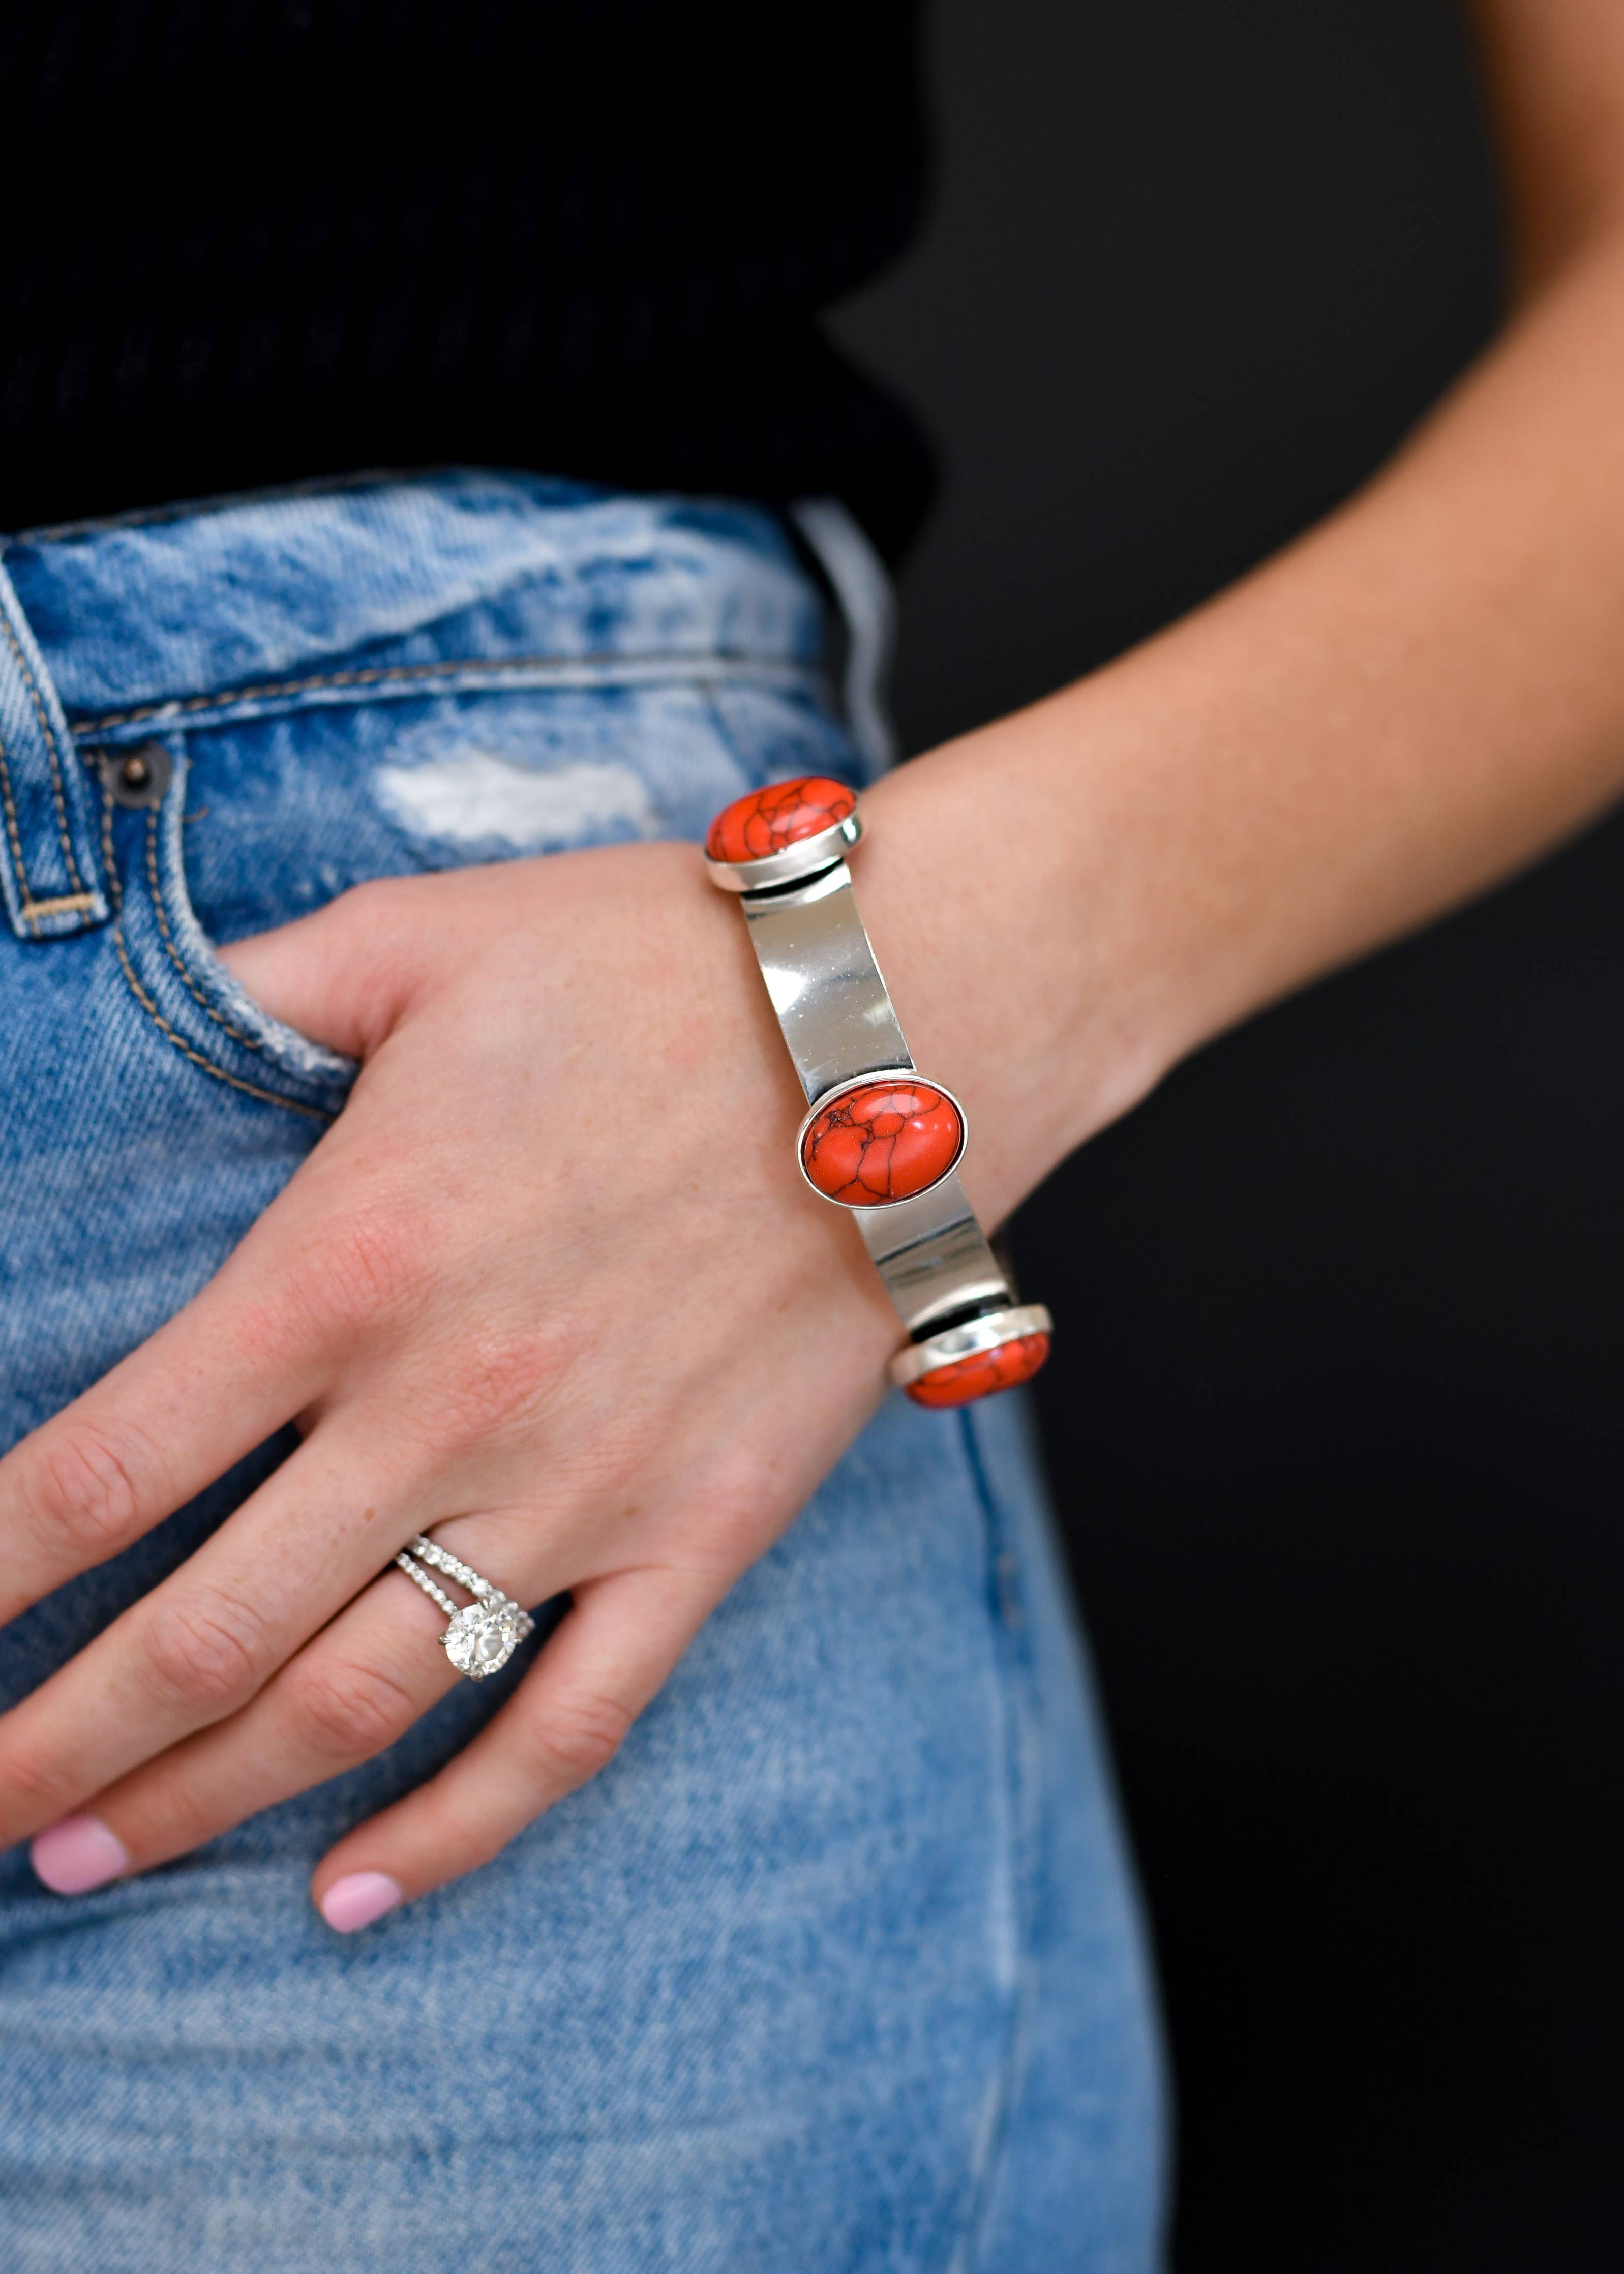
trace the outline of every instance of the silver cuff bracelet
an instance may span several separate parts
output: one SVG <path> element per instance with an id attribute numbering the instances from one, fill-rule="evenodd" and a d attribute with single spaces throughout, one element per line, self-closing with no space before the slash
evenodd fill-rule
<path id="1" fill-rule="evenodd" d="M 809 1106 L 796 1140 L 801 1174 L 818 1194 L 851 1212 L 910 1339 L 891 1362 L 891 1377 L 917 1404 L 954 1407 L 1030 1379 L 1048 1356 L 1052 1321 L 1043 1306 L 1021 1304 L 966 1201 L 957 1171 L 968 1136 L 963 1109 L 949 1089 L 918 1075 L 858 909 L 846 855 L 863 833 L 855 794 L 841 781 L 814 777 L 771 785 L 729 805 L 713 822 L 706 841 L 708 875 L 718 887 L 738 894 L 766 986 Z"/>

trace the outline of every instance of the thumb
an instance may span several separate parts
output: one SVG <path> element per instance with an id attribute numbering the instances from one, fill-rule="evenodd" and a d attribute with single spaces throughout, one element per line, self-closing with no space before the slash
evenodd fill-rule
<path id="1" fill-rule="evenodd" d="M 259 1006 L 280 1021 L 338 1053 L 365 1059 L 374 1052 L 394 1028 L 423 980 L 423 924 L 401 907 L 401 885 L 393 882 L 357 886 L 307 917 L 216 949 L 219 959 Z"/>

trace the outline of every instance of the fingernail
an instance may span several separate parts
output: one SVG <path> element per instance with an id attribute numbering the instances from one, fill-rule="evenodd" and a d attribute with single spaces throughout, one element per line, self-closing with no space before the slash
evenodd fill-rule
<path id="1" fill-rule="evenodd" d="M 404 1891 L 391 1877 L 373 1871 L 349 1874 L 334 1884 L 320 1901 L 320 1909 L 326 1924 L 340 1933 L 351 1933 L 372 1923 L 401 1901 Z"/>
<path id="2" fill-rule="evenodd" d="M 34 1838 L 30 1849 L 34 1871 L 48 1888 L 61 1894 L 74 1894 L 88 1891 L 116 1879 L 129 1869 L 130 1859 L 123 1844 L 106 1825 L 92 1815 L 74 1814 L 47 1828 Z"/>

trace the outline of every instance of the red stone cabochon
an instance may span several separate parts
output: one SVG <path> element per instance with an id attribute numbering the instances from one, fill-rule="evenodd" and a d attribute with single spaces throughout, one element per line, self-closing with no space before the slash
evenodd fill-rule
<path id="1" fill-rule="evenodd" d="M 964 1143 L 963 1119 L 946 1094 L 928 1083 L 910 1078 L 890 1077 L 859 1085 L 840 1094 L 808 1124 L 802 1140 L 802 1159 L 809 1181 L 829 1198 L 853 1207 L 878 1206 L 906 1199 L 932 1186 L 952 1168 Z"/>
<path id="2" fill-rule="evenodd" d="M 713 820 L 706 841 L 706 854 L 714 862 L 737 863 L 756 860 L 780 852 L 792 844 L 831 828 L 849 816 L 856 807 L 856 794 L 848 786 L 831 778 L 808 777 L 772 784 L 744 796 L 724 809 Z"/>
<path id="3" fill-rule="evenodd" d="M 1026 1382 L 1041 1367 L 1049 1354 L 1051 1338 L 1046 1333 L 1034 1333 L 935 1369 L 906 1387 L 906 1394 L 920 1405 L 937 1409 L 959 1406 Z"/>

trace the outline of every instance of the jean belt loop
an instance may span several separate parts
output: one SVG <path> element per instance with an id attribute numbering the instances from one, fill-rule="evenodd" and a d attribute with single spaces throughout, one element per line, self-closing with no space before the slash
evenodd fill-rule
<path id="1" fill-rule="evenodd" d="M 847 729 L 875 776 L 887 770 L 895 760 L 895 740 L 888 712 L 889 681 L 894 641 L 895 599 L 891 579 L 881 558 L 853 515 L 837 499 L 800 500 L 790 508 L 791 517 L 819 563 L 838 602 L 847 633 L 843 706 Z"/>
<path id="2" fill-rule="evenodd" d="M 11 928 L 22 940 L 39 940 L 78 932 L 106 921 L 110 912 L 101 870 L 93 790 L 74 747 L 56 690 L 8 576 L 0 566 L 0 881 Z"/>

